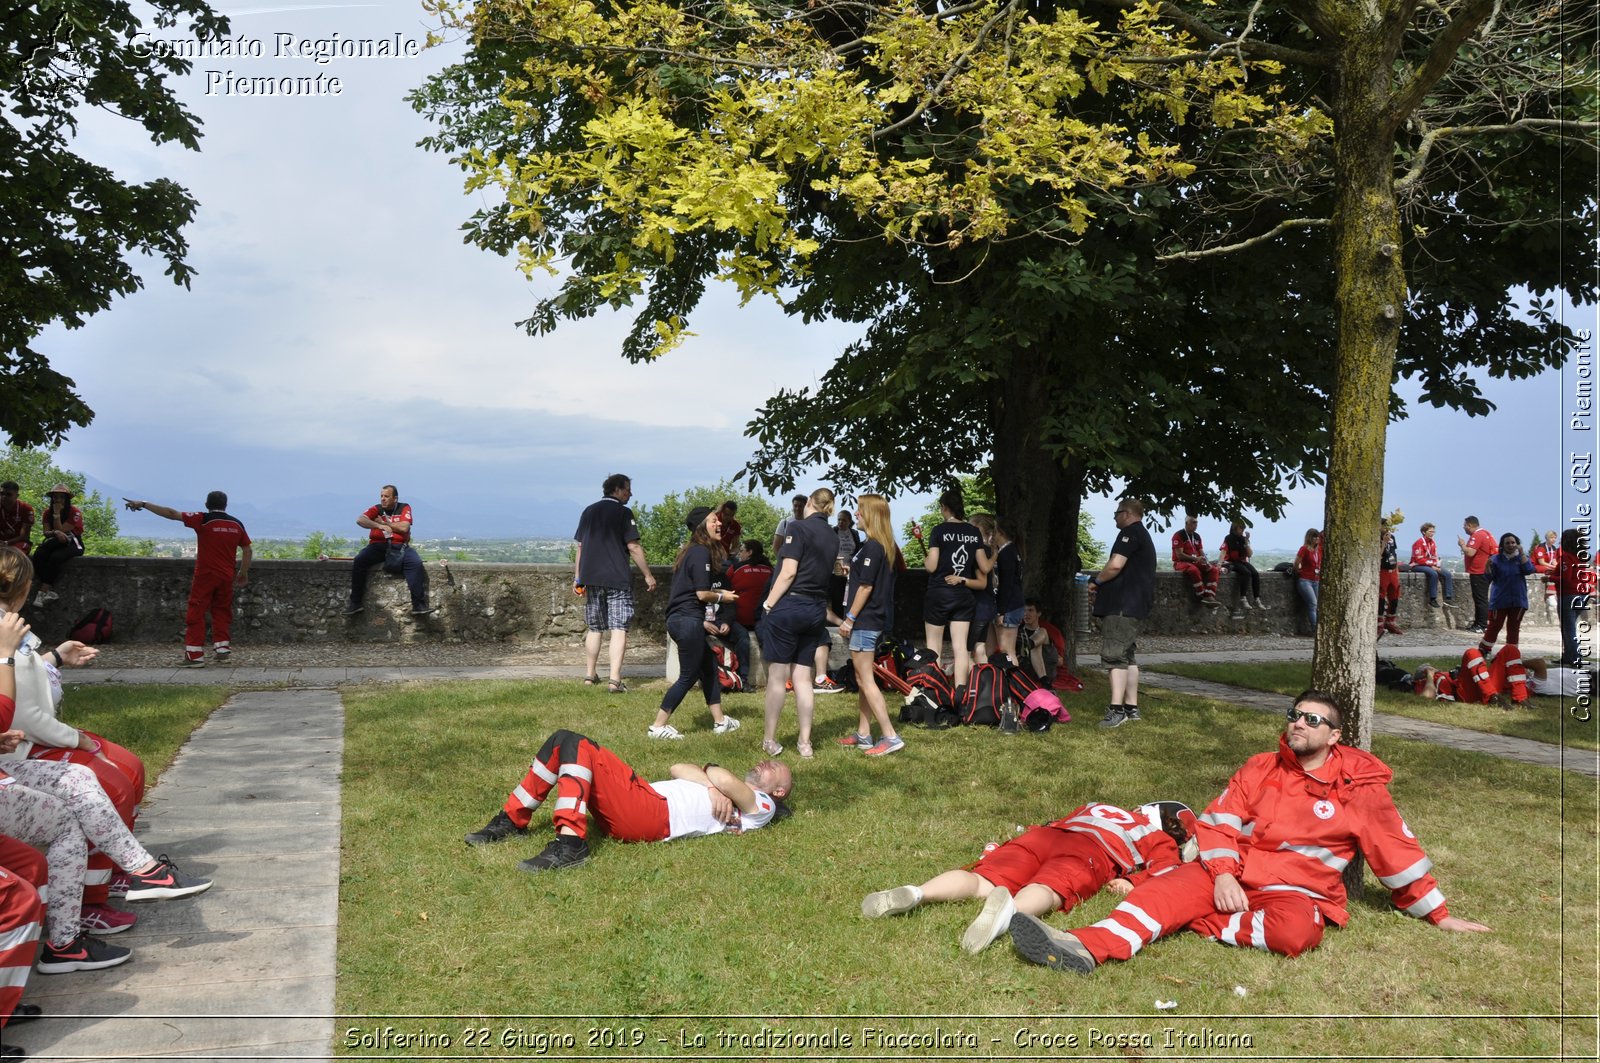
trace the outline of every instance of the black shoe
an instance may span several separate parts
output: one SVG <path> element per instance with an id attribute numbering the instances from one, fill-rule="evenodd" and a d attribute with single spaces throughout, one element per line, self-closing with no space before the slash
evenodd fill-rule
<path id="1" fill-rule="evenodd" d="M 1000 734 L 1013 735 L 1019 733 L 1020 729 L 1018 710 L 1013 702 L 1008 701 L 1002 705 L 1000 716 L 999 728 Z"/>
<path id="2" fill-rule="evenodd" d="M 115 945 L 109 945 L 99 939 L 80 934 L 73 942 L 59 948 L 46 942 L 42 947 L 35 967 L 40 974 L 59 974 L 101 969 L 119 965 L 131 958 L 131 950 Z"/>
<path id="3" fill-rule="evenodd" d="M 0 1045 L 0 1059 L 7 1060 L 25 1060 L 27 1057 L 26 1051 L 20 1047 L 15 1045 Z"/>
<path id="4" fill-rule="evenodd" d="M 1084 975 L 1090 974 L 1098 964 L 1085 945 L 1072 935 L 1055 930 L 1034 916 L 1018 913 L 1013 916 L 1010 926 L 1014 949 L 1023 959 L 1059 970 L 1068 970 Z"/>
<path id="5" fill-rule="evenodd" d="M 37 1004 L 27 1003 L 18 1003 L 7 1025 L 14 1025 L 39 1019 L 43 1014 L 43 1008 Z"/>
<path id="6" fill-rule="evenodd" d="M 526 835 L 527 829 L 516 826 L 505 811 L 501 810 L 481 829 L 465 836 L 466 844 L 474 846 L 496 843 L 514 835 Z"/>
<path id="7" fill-rule="evenodd" d="M 1441 603 L 1435 598 L 1430 598 L 1428 601 L 1428 605 L 1433 608 L 1439 608 Z"/>
<path id="8" fill-rule="evenodd" d="M 586 840 L 572 835 L 557 835 L 540 854 L 519 864 L 519 869 L 531 873 L 574 868 L 586 863 L 589 856 L 589 849 Z"/>
<path id="9" fill-rule="evenodd" d="M 364 611 L 364 605 L 358 604 L 353 604 L 346 607 L 343 614 L 345 616 L 354 616 Z"/>

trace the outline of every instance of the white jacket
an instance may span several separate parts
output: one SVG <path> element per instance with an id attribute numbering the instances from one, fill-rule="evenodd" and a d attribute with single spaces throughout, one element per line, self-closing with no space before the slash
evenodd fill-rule
<path id="1" fill-rule="evenodd" d="M 79 731 L 61 722 L 56 715 L 56 701 L 53 693 L 50 669 L 37 652 L 17 654 L 15 668 L 16 690 L 16 709 L 12 728 L 23 731 L 26 737 L 13 752 L 0 755 L 0 762 L 25 760 L 36 744 L 66 748 L 76 748 L 81 740 Z"/>

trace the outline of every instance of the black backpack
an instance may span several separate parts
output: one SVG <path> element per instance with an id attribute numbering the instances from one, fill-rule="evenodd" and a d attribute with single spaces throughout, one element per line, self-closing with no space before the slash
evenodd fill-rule
<path id="1" fill-rule="evenodd" d="M 1009 698 L 1020 706 L 1025 703 L 1029 694 L 1044 687 L 1032 673 L 1031 668 L 1022 666 L 1004 668 L 1007 694 Z"/>
<path id="2" fill-rule="evenodd" d="M 963 703 L 958 712 L 963 723 L 976 726 L 995 726 L 999 725 L 1001 707 L 1007 697 L 1006 680 L 999 667 L 992 663 L 983 663 L 972 666 Z"/>
<path id="3" fill-rule="evenodd" d="M 919 648 L 906 658 L 904 678 L 911 686 L 926 693 L 936 708 L 950 713 L 956 707 L 953 687 L 950 679 L 931 652 L 924 648 Z"/>

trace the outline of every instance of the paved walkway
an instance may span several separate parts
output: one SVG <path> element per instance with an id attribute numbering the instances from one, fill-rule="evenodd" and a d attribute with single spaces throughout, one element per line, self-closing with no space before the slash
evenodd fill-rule
<path id="1" fill-rule="evenodd" d="M 69 672 L 72 683 L 141 683 L 270 685 L 281 689 L 237 693 L 196 731 L 148 798 L 140 820 L 140 841 L 190 871 L 217 878 L 218 886 L 198 897 L 132 906 L 141 916 L 138 926 L 113 940 L 135 949 L 132 962 L 103 972 L 32 977 L 24 999 L 44 1006 L 49 1018 L 6 1032 L 38 1059 L 88 1061 L 332 1059 L 334 1019 L 343 710 L 335 685 L 363 682 L 578 677 L 571 666 L 529 664 L 510 666 L 253 668 L 90 668 Z M 1600 754 L 1557 747 L 1381 714 L 1373 730 L 1600 777 Z M 1141 681 L 1281 713 L 1289 698 L 1148 671 Z M 1309 659 L 1310 642 L 1299 648 L 1228 652 L 1230 661 Z M 1213 651 L 1141 655 L 1148 664 L 1218 660 Z M 1440 647 L 1396 646 L 1396 657 L 1438 657 L 1461 653 L 1458 643 Z M 659 677 L 660 668 L 645 664 L 625 669 L 628 676 Z"/>

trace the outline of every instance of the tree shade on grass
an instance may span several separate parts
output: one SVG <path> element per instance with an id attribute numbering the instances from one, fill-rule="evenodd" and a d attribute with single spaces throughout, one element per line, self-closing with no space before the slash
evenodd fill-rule
<path id="1" fill-rule="evenodd" d="M 1077 1037 L 1078 1053 L 1115 1054 L 1110 1036 L 1191 1037 L 1250 1035 L 1256 1053 L 1359 1057 L 1475 1053 L 1529 1056 L 1593 1048 L 1592 1024 L 1552 1018 L 1595 1011 L 1595 794 L 1554 772 L 1418 743 L 1378 738 L 1376 751 L 1396 769 L 1395 799 L 1428 850 L 1454 912 L 1493 925 L 1494 935 L 1451 935 L 1391 913 L 1381 886 L 1354 904 L 1352 924 L 1297 961 L 1178 936 L 1083 980 L 1019 962 L 1003 939 L 977 958 L 962 954 L 957 941 L 977 905 L 939 905 L 877 922 L 859 917 L 861 896 L 972 861 L 988 843 L 1096 797 L 1118 803 L 1173 797 L 1203 806 L 1248 755 L 1273 747 L 1278 720 L 1216 702 L 1147 691 L 1144 722 L 1107 732 L 1093 726 L 1106 686 L 1094 676 L 1086 693 L 1070 700 L 1077 719 L 1046 734 L 1004 738 L 987 728 L 928 733 L 910 727 L 906 752 L 872 761 L 829 744 L 855 722 L 849 698 L 819 699 L 817 760 L 796 762 L 795 817 L 753 834 L 645 846 L 596 841 L 588 865 L 570 872 L 529 877 L 515 868 L 548 840 L 548 813 L 537 813 L 529 837 L 471 850 L 460 839 L 494 813 L 548 731 L 573 726 L 610 746 L 648 778 L 663 778 L 671 761 L 715 761 L 740 771 L 760 755 L 754 740 L 713 737 L 703 708 L 680 709 L 683 743 L 650 743 L 643 734 L 660 692 L 651 686 L 613 697 L 566 682 L 417 685 L 348 690 L 336 1047 L 351 1056 L 384 1054 L 361 1039 L 384 1025 L 498 1045 L 548 1034 L 621 1039 L 631 1053 L 698 1058 L 786 1054 L 741 1038 L 807 1035 L 836 1039 L 811 1055 L 844 1056 L 836 1038 L 851 1036 L 856 1054 L 890 1054 L 867 1037 L 978 1037 L 971 1055 L 1040 1055 L 1015 1038 Z M 901 1045 L 901 1057 L 922 1058 L 962 1051 L 965 1040 Z M 1112 901 L 1100 896 L 1070 916 L 1071 923 L 1103 917 Z M 755 718 L 758 697 L 730 698 L 730 714 Z M 1179 1002 L 1174 1013 L 1153 1011 L 1156 999 Z"/>

